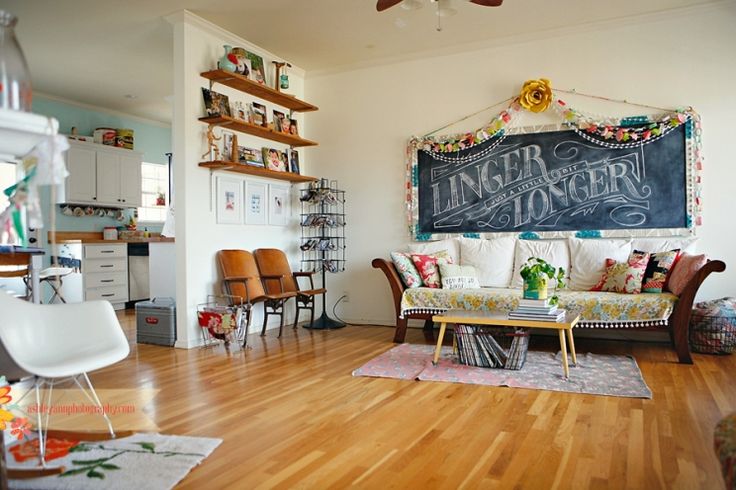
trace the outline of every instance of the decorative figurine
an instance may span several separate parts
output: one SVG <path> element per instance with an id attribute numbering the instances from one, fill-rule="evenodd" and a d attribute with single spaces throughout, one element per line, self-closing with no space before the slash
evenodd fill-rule
<path id="1" fill-rule="evenodd" d="M 202 158 L 206 158 L 209 154 L 210 158 L 210 161 L 216 161 L 220 160 L 220 151 L 219 146 L 216 142 L 221 140 L 223 136 L 216 137 L 214 133 L 214 126 L 209 124 L 206 135 L 208 143 L 208 149 L 202 156 Z"/>

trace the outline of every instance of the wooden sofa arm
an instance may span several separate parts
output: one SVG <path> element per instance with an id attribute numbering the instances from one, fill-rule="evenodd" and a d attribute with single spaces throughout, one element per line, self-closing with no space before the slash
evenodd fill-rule
<path id="1" fill-rule="evenodd" d="M 401 300 L 405 288 L 392 262 L 388 260 L 380 258 L 376 258 L 372 260 L 373 268 L 379 269 L 383 272 L 387 279 L 391 288 L 392 295 L 395 307 L 395 312 L 397 317 L 401 314 Z"/>
<path id="2" fill-rule="evenodd" d="M 689 342 L 689 324 L 694 300 L 701 285 L 706 278 L 712 273 L 725 271 L 726 265 L 723 261 L 717 260 L 710 260 L 698 272 L 687 285 L 679 297 L 674 310 L 669 319 L 670 336 L 672 340 L 678 356 L 680 363 L 692 364 Z"/>

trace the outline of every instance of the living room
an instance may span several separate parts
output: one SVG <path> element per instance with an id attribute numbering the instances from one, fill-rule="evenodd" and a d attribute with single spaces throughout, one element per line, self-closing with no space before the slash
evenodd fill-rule
<path id="1" fill-rule="evenodd" d="M 175 197 L 175 251 L 176 349 L 136 343 L 136 313 L 117 312 L 132 349 L 126 359 L 91 375 L 102 399 L 112 389 L 156 389 L 158 393 L 139 408 L 165 434 L 223 440 L 181 481 L 181 486 L 400 486 L 639 487 L 721 487 L 723 482 L 712 435 L 717 422 L 736 410 L 736 394 L 729 380 L 733 357 L 692 353 L 693 364 L 681 364 L 664 328 L 657 332 L 614 331 L 611 335 L 576 333 L 576 352 L 633 357 L 651 397 L 604 396 L 543 390 L 351 376 L 353 371 L 394 348 L 397 305 L 384 276 L 370 264 L 417 241 L 407 198 L 407 142 L 414 136 L 475 132 L 508 108 L 527 80 L 549 80 L 554 97 L 585 113 L 618 118 L 693 108 L 702 120 L 702 190 L 695 205 L 702 219 L 674 236 L 697 240 L 697 253 L 727 264 L 696 287 L 698 302 L 736 296 L 731 212 L 728 111 L 736 108 L 727 86 L 736 72 L 731 51 L 736 5 L 733 1 L 619 3 L 592 8 L 581 2 L 519 4 L 508 0 L 496 8 L 457 0 L 450 3 L 408 0 L 379 12 L 374 1 L 303 3 L 281 0 L 265 4 L 226 2 L 217 6 L 194 1 L 184 12 L 176 1 L 153 2 L 129 10 L 85 1 L 74 2 L 77 20 L 71 19 L 71 5 L 40 6 L 32 2 L 2 1 L 0 8 L 18 16 L 17 36 L 29 62 L 36 99 L 84 105 L 102 114 L 121 113 L 133 121 L 171 132 L 171 141 L 150 152 L 173 152 L 172 179 Z M 280 318 L 271 318 L 262 337 L 263 306 L 254 306 L 245 348 L 216 342 L 203 349 L 197 308 L 224 289 L 218 250 L 275 248 L 285 251 L 292 271 L 304 270 L 300 193 L 308 184 L 288 184 L 288 224 L 223 224 L 218 214 L 218 181 L 225 178 L 248 183 L 276 186 L 284 182 L 201 168 L 210 159 L 203 88 L 252 103 L 233 88 L 203 78 L 223 57 L 223 44 L 260 54 L 269 86 L 277 88 L 273 61 L 286 62 L 287 92 L 319 109 L 295 114 L 300 138 L 319 143 L 299 149 L 299 175 L 321 179 L 345 192 L 344 270 L 326 274 L 326 294 L 315 299 L 316 313 L 349 324 L 341 329 L 291 329 L 296 314 L 292 302 L 284 309 L 283 334 L 278 338 Z M 88 66 L 83 74 L 47 67 L 51 38 L 71 47 L 72 30 L 90 36 L 74 50 L 64 50 L 57 65 Z M 519 128 L 561 123 L 562 115 L 553 109 L 537 113 L 519 107 L 512 125 Z M 438 334 L 411 320 L 403 343 L 434 348 Z M 557 338 L 533 333 L 530 349 L 557 353 Z M 266 143 L 251 134 L 238 135 L 238 143 L 259 148 Z M 60 115 L 34 104 L 33 112 L 61 119 Z M 576 239 L 574 233 L 543 235 L 543 239 Z M 628 232 L 604 230 L 602 237 L 626 237 Z M 99 52 L 109 53 L 111 60 L 88 61 Z M 124 30 L 136 35 L 122 43 Z M 53 18 L 69 20 L 54 28 Z M 321 288 L 321 270 L 313 278 Z"/>

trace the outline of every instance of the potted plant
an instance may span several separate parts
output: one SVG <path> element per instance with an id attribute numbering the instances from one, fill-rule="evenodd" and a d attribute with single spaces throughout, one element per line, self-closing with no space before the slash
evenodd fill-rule
<path id="1" fill-rule="evenodd" d="M 165 206 L 166 204 L 166 200 L 165 195 L 163 192 L 159 191 L 156 200 L 156 206 Z"/>
<path id="2" fill-rule="evenodd" d="M 564 287 L 565 270 L 562 267 L 556 268 L 543 259 L 536 257 L 530 257 L 523 265 L 520 271 L 521 276 L 523 280 L 523 297 L 526 299 L 547 299 L 548 295 L 548 286 L 549 280 L 556 280 L 555 289 L 553 295 L 550 299 L 550 304 L 557 304 L 558 298 L 556 294 L 557 288 Z"/>

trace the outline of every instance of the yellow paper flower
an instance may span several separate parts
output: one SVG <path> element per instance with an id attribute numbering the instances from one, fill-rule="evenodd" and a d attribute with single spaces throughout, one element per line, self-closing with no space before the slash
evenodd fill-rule
<path id="1" fill-rule="evenodd" d="M 14 419 L 14 415 L 7 411 L 2 409 L 0 409 L 0 430 L 5 430 L 8 422 L 12 421 Z"/>
<path id="2" fill-rule="evenodd" d="M 545 111 L 549 106 L 552 101 L 552 90 L 550 81 L 544 78 L 536 80 L 529 80 L 525 82 L 520 93 L 519 102 L 521 106 L 530 111 L 537 113 Z"/>

